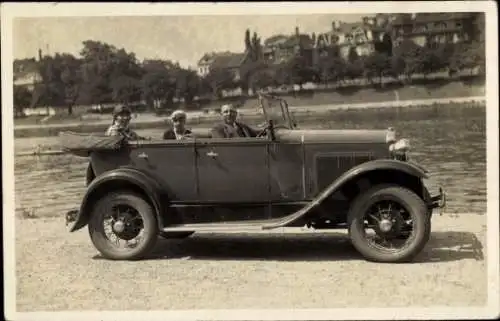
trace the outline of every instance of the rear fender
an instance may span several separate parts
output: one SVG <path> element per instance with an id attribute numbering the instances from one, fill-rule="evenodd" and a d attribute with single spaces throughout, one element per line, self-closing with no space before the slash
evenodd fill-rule
<path id="1" fill-rule="evenodd" d="M 76 231 L 84 227 L 88 222 L 90 218 L 90 213 L 95 202 L 104 195 L 114 190 L 125 189 L 131 189 L 144 196 L 147 201 L 149 201 L 154 208 L 160 228 L 163 228 L 163 212 L 166 206 L 165 202 L 166 198 L 160 183 L 150 175 L 131 167 L 123 167 L 106 172 L 94 179 L 88 186 L 75 220 L 70 228 L 70 232 Z"/>
<path id="2" fill-rule="evenodd" d="M 397 160 L 385 159 L 369 161 L 354 167 L 347 171 L 336 180 L 333 182 L 310 202 L 302 208 L 293 214 L 285 221 L 280 221 L 279 226 L 276 224 L 270 224 L 265 226 L 264 228 L 269 229 L 287 225 L 303 217 L 314 209 L 326 199 L 332 195 L 346 184 L 356 178 L 361 177 L 372 172 L 388 170 L 399 172 L 415 177 L 419 179 L 424 179 L 428 178 L 427 171 L 419 165 L 411 162 L 405 162 Z"/>

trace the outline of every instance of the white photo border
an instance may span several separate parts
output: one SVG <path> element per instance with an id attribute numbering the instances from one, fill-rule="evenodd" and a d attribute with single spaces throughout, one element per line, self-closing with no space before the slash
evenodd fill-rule
<path id="1" fill-rule="evenodd" d="M 4 293 L 5 315 L 8 320 L 129 320 L 143 319 L 158 320 L 170 319 L 175 320 L 208 319 L 231 320 L 274 320 L 278 319 L 297 320 L 325 320 L 342 319 L 346 320 L 401 319 L 429 320 L 434 319 L 486 319 L 498 317 L 500 301 L 499 292 L 499 227 L 498 140 L 498 32 L 496 3 L 492 1 L 435 1 L 393 2 L 320 2 L 194 3 L 1 3 L 2 111 L 2 145 L 3 201 L 4 277 L 5 289 Z M 473 308 L 385 308 L 265 310 L 197 310 L 98 312 L 46 312 L 20 313 L 16 312 L 15 255 L 14 215 L 15 211 L 14 192 L 13 88 L 12 84 L 13 74 L 12 35 L 14 17 L 111 16 L 219 15 L 323 14 L 328 13 L 343 14 L 407 12 L 486 12 L 486 62 L 487 140 L 487 222 L 488 306 Z"/>

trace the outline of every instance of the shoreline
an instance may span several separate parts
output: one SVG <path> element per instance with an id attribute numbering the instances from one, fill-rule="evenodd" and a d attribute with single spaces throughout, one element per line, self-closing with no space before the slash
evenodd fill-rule
<path id="1" fill-rule="evenodd" d="M 484 104 L 487 99 L 483 96 L 467 96 L 465 97 L 450 97 L 433 99 L 405 100 L 364 103 L 355 103 L 301 106 L 289 106 L 289 109 L 296 119 L 301 117 L 308 116 L 335 115 L 335 112 L 350 111 L 356 112 L 365 111 L 375 112 L 379 110 L 384 110 L 400 108 L 414 109 L 414 108 L 454 104 Z M 51 124 L 43 125 L 39 124 L 33 125 L 20 125 L 14 126 L 14 138 L 44 137 L 53 136 L 58 136 L 59 131 L 73 131 L 86 133 L 104 131 L 110 124 L 110 120 L 95 120 L 86 122 Z M 168 121 L 168 117 L 161 117 L 151 114 L 140 114 L 132 120 L 131 128 L 135 130 L 164 128 Z M 188 112 L 189 121 L 189 125 L 193 126 L 212 123 L 220 118 L 218 114 L 204 114 L 201 112 Z M 254 109 L 245 109 L 239 110 L 241 118 L 250 121 L 264 117 Z"/>

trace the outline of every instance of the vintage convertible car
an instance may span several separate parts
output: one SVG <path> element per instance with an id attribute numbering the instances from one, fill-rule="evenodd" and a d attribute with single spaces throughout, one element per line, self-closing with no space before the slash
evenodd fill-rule
<path id="1" fill-rule="evenodd" d="M 259 95 L 259 106 L 266 123 L 257 138 L 211 139 L 208 130 L 194 129 L 194 138 L 186 140 L 163 140 L 127 141 L 120 137 L 106 137 L 65 132 L 60 134 L 66 150 L 76 155 L 90 158 L 87 174 L 87 190 L 79 209 L 67 213 L 66 220 L 72 233 L 87 225 L 93 244 L 106 259 L 127 260 L 144 258 L 152 248 L 159 236 L 170 238 L 184 238 L 196 232 L 240 232 L 270 230 L 286 227 L 307 227 L 317 229 L 347 228 L 352 245 L 368 260 L 382 262 L 400 262 L 412 260 L 424 247 L 430 236 L 433 209 L 445 207 L 445 194 L 441 188 L 433 197 L 423 182 L 428 176 L 427 170 L 408 159 L 409 142 L 405 139 L 397 139 L 395 130 L 315 130 L 299 129 L 290 113 L 285 100 L 267 95 Z"/>

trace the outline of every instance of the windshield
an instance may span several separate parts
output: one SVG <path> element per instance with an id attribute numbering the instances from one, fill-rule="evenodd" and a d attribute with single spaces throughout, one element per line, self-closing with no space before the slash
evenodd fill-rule
<path id="1" fill-rule="evenodd" d="M 275 127 L 279 126 L 284 127 L 291 129 L 295 127 L 295 121 L 291 117 L 288 108 L 287 102 L 283 99 L 279 97 L 266 94 L 260 94 L 259 97 L 260 103 L 263 109 L 264 115 L 268 123 L 271 119 L 273 122 Z"/>

